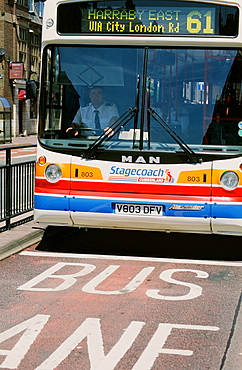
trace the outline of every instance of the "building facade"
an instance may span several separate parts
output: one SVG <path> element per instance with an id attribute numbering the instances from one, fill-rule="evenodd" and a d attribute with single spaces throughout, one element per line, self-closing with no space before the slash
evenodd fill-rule
<path id="1" fill-rule="evenodd" d="M 0 0 L 0 96 L 8 100 L 12 109 L 11 118 L 11 128 L 12 136 L 37 134 L 37 104 L 38 96 L 34 99 L 30 99 L 26 93 L 26 83 L 30 80 L 36 81 L 36 87 L 38 86 L 40 67 L 40 51 L 42 23 L 43 1 L 25 0 Z"/>

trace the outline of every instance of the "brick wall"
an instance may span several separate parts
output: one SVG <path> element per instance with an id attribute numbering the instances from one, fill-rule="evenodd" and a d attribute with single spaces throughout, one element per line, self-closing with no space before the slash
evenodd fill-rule
<path id="1" fill-rule="evenodd" d="M 25 89 L 25 79 L 28 78 L 30 67 L 28 64 L 29 60 L 29 53 L 27 49 L 26 65 L 25 69 L 24 78 L 21 80 L 9 80 L 9 61 L 19 62 L 19 28 L 22 27 L 27 30 L 27 38 L 29 34 L 29 28 L 38 30 L 36 32 L 41 32 L 40 24 L 34 24 L 31 19 L 28 8 L 21 5 L 12 0 L 0 0 L 0 48 L 5 49 L 5 60 L 1 63 L 0 61 L 0 95 L 6 98 L 10 102 L 12 109 L 12 131 L 14 136 L 19 135 L 19 106 L 18 93 L 20 89 Z M 23 131 L 26 130 L 28 134 L 36 133 L 36 120 L 30 120 L 30 101 L 25 101 L 21 103 L 23 108 L 22 123 Z"/>

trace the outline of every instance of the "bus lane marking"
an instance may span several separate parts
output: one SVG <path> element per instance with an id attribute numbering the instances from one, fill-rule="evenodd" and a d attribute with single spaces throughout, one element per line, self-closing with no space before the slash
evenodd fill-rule
<path id="1" fill-rule="evenodd" d="M 102 294 L 111 295 L 124 294 L 129 293 L 137 289 L 139 285 L 141 285 L 150 274 L 155 268 L 156 267 L 146 267 L 141 270 L 130 283 L 120 290 L 112 291 L 104 291 L 96 290 L 96 287 L 104 281 L 109 276 L 121 266 L 117 265 L 110 265 L 110 266 L 86 284 L 83 286 L 82 291 L 88 293 Z"/>
<path id="2" fill-rule="evenodd" d="M 57 263 L 27 282 L 17 288 L 18 290 L 33 291 L 62 291 L 70 288 L 77 282 L 77 278 L 82 277 L 89 274 L 95 270 L 96 266 L 94 265 L 80 263 L 58 262 Z M 126 294 L 135 291 L 155 269 L 155 267 L 151 266 L 144 267 L 126 286 L 118 290 L 96 290 L 97 286 L 104 282 L 109 277 L 121 266 L 119 265 L 110 265 L 82 287 L 82 291 L 89 294 L 112 295 Z M 208 278 L 209 274 L 206 272 L 201 270 L 185 269 L 166 269 L 159 275 L 160 279 L 171 284 L 180 285 L 189 288 L 189 292 L 185 295 L 173 296 L 172 295 L 168 296 L 162 295 L 158 289 L 151 289 L 146 291 L 146 295 L 151 298 L 169 300 L 192 300 L 202 295 L 202 288 L 198 285 L 186 282 L 172 278 L 172 275 L 177 272 L 184 273 L 195 273 L 197 278 Z M 78 272 L 67 274 L 54 274 L 58 271 L 67 266 L 76 266 L 82 268 Z M 44 282 L 48 284 L 48 279 L 59 279 L 63 282 L 53 288 L 48 286 L 36 287 L 39 284 Z"/>
<path id="3" fill-rule="evenodd" d="M 200 286 L 190 283 L 182 282 L 178 280 L 172 278 L 172 274 L 176 272 L 190 272 L 195 273 L 197 278 L 207 278 L 210 276 L 207 272 L 199 270 L 185 269 L 168 269 L 170 270 L 165 270 L 159 275 L 160 279 L 169 283 L 188 287 L 191 290 L 186 295 L 180 296 L 164 296 L 160 294 L 158 288 L 157 290 L 155 289 L 147 290 L 146 295 L 152 298 L 158 299 L 173 300 L 187 300 L 194 299 L 202 295 L 202 289 Z"/>
<path id="4" fill-rule="evenodd" d="M 147 266 L 143 268 L 133 277 L 129 276 L 130 282 L 116 290 L 101 290 L 97 287 L 115 273 L 121 265 L 111 264 L 93 277 L 93 273 L 98 266 L 93 260 L 158 262 L 178 264 L 189 264 L 217 266 L 242 267 L 242 262 L 202 261 L 183 260 L 175 259 L 93 255 L 82 255 L 63 253 L 41 252 L 24 251 L 19 254 L 24 256 L 49 257 L 57 259 L 52 266 L 16 289 L 32 291 L 62 291 L 70 288 L 76 283 L 81 283 L 82 277 L 86 276 L 83 284 L 82 291 L 89 294 L 112 295 L 117 295 L 131 293 L 139 288 L 157 267 Z M 108 352 L 104 353 L 106 334 L 108 337 L 108 332 L 102 330 L 101 323 L 106 323 L 99 318 L 83 317 L 82 324 L 67 337 L 63 339 L 62 344 L 51 353 L 35 370 L 48 370 L 55 369 L 83 340 L 87 340 L 87 353 L 90 363 L 90 370 L 113 370 L 132 346 L 144 338 L 144 333 L 149 324 L 143 321 L 131 321 L 127 324 L 123 334 L 116 339 L 115 343 Z M 217 326 L 184 324 L 175 323 L 163 323 L 158 321 L 150 339 L 146 343 L 142 353 L 137 358 L 136 363 L 132 365 L 132 370 L 151 369 L 160 355 L 194 356 L 192 348 L 181 349 L 177 348 L 164 348 L 168 338 L 172 337 L 173 329 L 176 334 L 180 330 L 182 335 L 190 330 L 216 332 L 221 329 Z M 150 298 L 174 301 L 195 299 L 203 294 L 203 288 L 199 285 L 173 278 L 175 273 L 186 274 L 195 274 L 195 278 L 207 279 L 209 275 L 206 271 L 187 268 L 170 268 L 162 271 L 159 275 L 159 279 L 174 286 L 173 284 L 183 286 L 189 289 L 188 293 L 179 296 L 175 295 L 166 296 L 162 294 L 162 290 L 156 289 L 147 289 L 144 293 Z M 91 259 L 95 264 L 71 262 L 57 262 L 59 258 L 87 259 Z M 50 279 L 56 279 L 55 287 L 49 288 Z M 67 268 L 73 266 L 72 273 L 67 273 Z M 128 341 L 124 341 L 125 333 L 128 333 Z M 90 280 L 86 279 L 89 273 Z"/>
<path id="5" fill-rule="evenodd" d="M 0 334 L 0 343 L 1 343 L 14 336 L 22 332 L 23 333 L 19 340 L 11 350 L 6 350 L 0 349 L 0 356 L 6 356 L 6 358 L 0 366 L 0 368 L 14 369 L 17 368 L 21 361 L 29 350 L 34 341 L 41 331 L 48 320 L 50 316 L 48 315 L 43 315 L 39 314 L 7 330 L 1 333 Z"/>
<path id="6" fill-rule="evenodd" d="M 42 363 L 34 370 L 53 370 L 65 360 L 76 347 L 85 339 L 87 339 L 87 348 L 90 365 L 90 370 L 113 370 L 133 344 L 143 328 L 146 324 L 140 321 L 132 321 L 118 340 L 105 356 L 104 347 L 103 335 L 101 327 L 101 320 L 98 318 L 86 318 L 78 328 Z M 5 331 L 0 334 L 0 343 L 24 331 L 22 335 L 18 341 L 11 350 L 0 350 L 0 355 L 6 356 L 0 368 L 15 369 L 17 368 L 35 340 L 49 319 L 50 315 L 37 315 Z M 185 356 L 193 356 L 193 350 L 184 350 L 173 348 L 163 348 L 173 329 L 182 330 L 215 331 L 220 329 L 215 326 L 193 325 L 159 323 L 156 331 L 136 363 L 131 370 L 148 370 L 152 368 L 159 354 L 169 354 Z"/>
<path id="7" fill-rule="evenodd" d="M 67 289 L 71 287 L 76 282 L 76 278 L 87 275 L 95 269 L 96 269 L 96 266 L 88 264 L 76 263 L 63 262 L 59 262 L 54 265 L 32 279 L 18 288 L 16 288 L 20 290 L 43 291 L 59 291 Z M 34 288 L 32 287 L 47 279 L 48 278 L 61 279 L 64 281 L 60 285 L 54 288 L 47 287 L 45 288 Z M 66 266 L 77 266 L 82 268 L 79 272 L 72 274 L 54 275 L 55 272 L 61 269 Z"/>
<path id="8" fill-rule="evenodd" d="M 87 318 L 81 325 L 57 350 L 53 352 L 51 356 L 34 370 L 54 370 L 71 352 L 81 341 L 87 337 L 88 345 L 88 353 L 91 366 L 90 365 L 90 370 L 113 370 L 118 363 L 134 342 L 145 324 L 145 323 L 132 321 L 116 344 L 113 347 L 107 355 L 104 354 L 103 345 L 103 341 L 100 323 L 100 319 Z M 190 356 L 193 355 L 193 351 L 189 350 L 169 349 L 164 349 L 163 347 L 173 328 L 176 329 L 202 330 L 207 331 L 216 331 L 220 328 L 212 326 L 190 325 L 185 325 L 161 323 L 141 356 L 132 369 L 133 370 L 150 370 L 159 354 L 170 354 Z"/>
<path id="9" fill-rule="evenodd" d="M 155 361 L 159 354 L 168 354 L 188 356 L 192 356 L 194 351 L 190 350 L 183 350 L 177 349 L 163 348 L 168 337 L 171 335 L 172 329 L 178 329 L 210 331 L 218 331 L 219 329 L 218 327 L 214 326 L 190 325 L 178 324 L 160 323 L 157 330 L 151 339 L 146 348 L 143 352 L 138 360 L 132 370 L 142 370 L 146 369 L 147 370 L 151 369 L 155 362 Z"/>

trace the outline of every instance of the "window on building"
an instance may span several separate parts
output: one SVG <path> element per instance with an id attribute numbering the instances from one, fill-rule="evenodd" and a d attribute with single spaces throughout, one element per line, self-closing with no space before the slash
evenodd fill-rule
<path id="1" fill-rule="evenodd" d="M 30 0 L 28 0 L 28 5 L 30 14 L 31 13 L 35 13 L 37 15 L 41 18 L 43 18 L 43 9 L 44 5 L 42 1 Z"/>
<path id="2" fill-rule="evenodd" d="M 24 71 L 27 71 L 27 57 L 28 53 L 27 40 L 28 35 L 27 33 L 27 29 L 19 27 L 19 61 L 24 63 Z"/>
<path id="3" fill-rule="evenodd" d="M 39 56 L 40 50 L 40 38 L 39 34 L 35 33 L 31 33 L 31 72 L 39 73 L 39 66 L 40 54 Z"/>
<path id="4" fill-rule="evenodd" d="M 29 8 L 29 12 L 33 13 L 34 11 L 34 0 L 28 0 L 29 4 L 28 3 Z"/>
<path id="5" fill-rule="evenodd" d="M 36 3 L 36 7 L 38 14 L 40 18 L 43 18 L 43 13 L 44 3 L 40 1 Z"/>
<path id="6" fill-rule="evenodd" d="M 36 33 L 31 33 L 30 45 L 31 61 L 31 67 L 30 69 L 32 73 L 29 79 L 33 79 L 38 80 L 39 71 L 40 51 L 40 35 Z M 30 99 L 30 119 L 34 119 L 37 118 L 37 101 L 34 99 Z"/>
<path id="7" fill-rule="evenodd" d="M 29 3 L 29 0 L 17 0 L 17 3 L 22 5 L 28 7 Z"/>

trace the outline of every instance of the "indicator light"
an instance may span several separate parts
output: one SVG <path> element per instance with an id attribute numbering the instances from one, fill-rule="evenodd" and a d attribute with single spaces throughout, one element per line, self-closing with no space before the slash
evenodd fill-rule
<path id="1" fill-rule="evenodd" d="M 46 157 L 45 156 L 41 156 L 40 158 L 39 156 L 37 163 L 40 165 L 45 165 L 46 163 Z"/>

